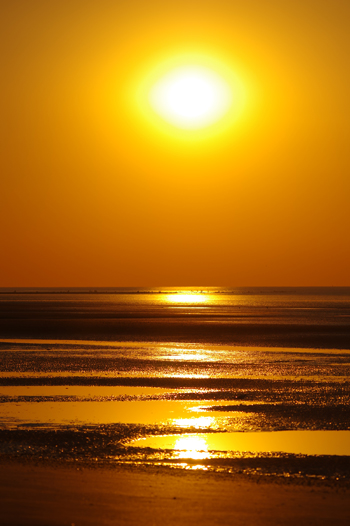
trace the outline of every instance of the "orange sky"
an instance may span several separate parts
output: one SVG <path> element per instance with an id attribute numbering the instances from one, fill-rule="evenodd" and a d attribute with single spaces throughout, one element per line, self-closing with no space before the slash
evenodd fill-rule
<path id="1" fill-rule="evenodd" d="M 0 239 L 1 243 L 0 286 L 64 286 L 233 285 L 350 285 L 350 190 L 348 141 L 350 116 L 349 99 L 349 31 L 350 3 L 346 0 L 261 1 L 197 0 L 160 1 L 64 0 L 13 0 L 0 7 L 2 60 L 1 93 Z M 171 134 L 155 126 L 136 105 L 134 94 L 152 69 L 182 53 L 196 53 L 220 61 L 238 76 L 246 90 L 246 105 L 239 119 L 213 136 Z"/>

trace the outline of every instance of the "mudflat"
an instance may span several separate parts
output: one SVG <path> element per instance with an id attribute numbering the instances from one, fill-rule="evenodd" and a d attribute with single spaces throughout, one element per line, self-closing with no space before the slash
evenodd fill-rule
<path id="1" fill-rule="evenodd" d="M 35 526 L 135 525 L 215 525 L 322 525 L 327 524 L 348 525 L 350 520 L 350 491 L 347 487 L 329 486 L 311 482 L 301 484 L 273 481 L 213 473 L 189 472 L 182 470 L 173 470 L 118 467 L 114 469 L 100 468 L 93 469 L 77 467 L 25 464 L 11 462 L 0 464 L 0 493 L 1 497 L 0 524 L 4 526 Z"/>
<path id="2" fill-rule="evenodd" d="M 86 290 L 0 291 L 0 526 L 163 525 L 335 525 L 350 524 L 350 454 L 348 449 L 350 428 L 350 289 L 223 289 L 203 290 Z"/>

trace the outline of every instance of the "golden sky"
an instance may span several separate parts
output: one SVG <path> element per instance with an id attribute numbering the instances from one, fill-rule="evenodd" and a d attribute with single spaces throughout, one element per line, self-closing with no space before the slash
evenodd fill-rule
<path id="1" fill-rule="evenodd" d="M 0 286 L 158 286 L 350 285 L 350 223 L 349 130 L 350 114 L 349 31 L 350 3 L 346 0 L 245 0 L 114 1 L 110 0 L 13 0 L 0 6 L 1 76 L 0 257 Z M 237 118 L 199 132 L 183 133 L 159 122 L 145 111 L 138 99 L 141 88 L 161 65 L 187 54 L 221 66 L 239 80 L 244 92 L 244 107 Z"/>

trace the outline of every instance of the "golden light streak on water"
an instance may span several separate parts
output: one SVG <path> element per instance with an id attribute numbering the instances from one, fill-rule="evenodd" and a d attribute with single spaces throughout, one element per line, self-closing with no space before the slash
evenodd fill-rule
<path id="1" fill-rule="evenodd" d="M 179 304 L 199 304 L 209 302 L 210 298 L 209 295 L 204 294 L 188 293 L 180 293 L 176 294 L 171 294 L 165 295 L 165 299 L 168 303 Z"/>
<path id="2" fill-rule="evenodd" d="M 176 454 L 176 458 L 180 458 L 203 459 L 208 458 L 208 448 L 206 440 L 204 437 L 195 435 L 190 435 L 186 436 L 182 436 L 175 441 L 174 450 L 178 450 Z"/>

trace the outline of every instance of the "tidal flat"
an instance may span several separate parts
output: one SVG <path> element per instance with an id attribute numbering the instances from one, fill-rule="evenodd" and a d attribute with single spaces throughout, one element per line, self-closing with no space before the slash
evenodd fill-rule
<path id="1" fill-rule="evenodd" d="M 11 470 L 32 470 L 44 481 L 47 473 L 58 481 L 63 471 L 115 472 L 115 481 L 131 476 L 170 477 L 201 477 L 199 484 L 225 479 L 225 484 L 268 484 L 322 488 L 336 493 L 350 491 L 350 289 L 235 290 L 231 289 L 189 291 L 69 291 L 3 291 L 0 295 L 0 408 L 0 463 L 11 479 Z M 349 517 L 344 500 L 342 517 Z"/>

